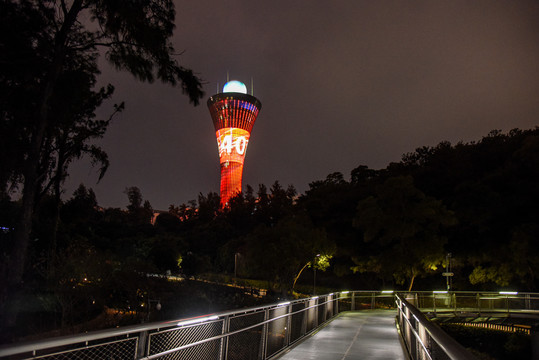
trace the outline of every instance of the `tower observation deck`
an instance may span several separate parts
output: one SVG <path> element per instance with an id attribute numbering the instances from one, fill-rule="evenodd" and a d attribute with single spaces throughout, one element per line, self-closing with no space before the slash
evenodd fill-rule
<path id="1" fill-rule="evenodd" d="M 261 102 L 252 95 L 248 95 L 244 84 L 237 81 L 229 81 L 223 88 L 223 92 L 212 96 L 208 100 L 207 104 L 214 124 L 219 152 L 221 178 L 220 183 L 220 189 L 221 207 L 228 206 L 230 198 L 242 191 L 242 178 L 244 161 L 251 131 L 261 108 Z"/>

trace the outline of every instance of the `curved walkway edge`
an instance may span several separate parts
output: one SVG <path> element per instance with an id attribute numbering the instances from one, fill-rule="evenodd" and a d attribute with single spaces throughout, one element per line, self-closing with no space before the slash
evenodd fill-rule
<path id="1" fill-rule="evenodd" d="M 343 312 L 320 330 L 310 337 L 280 355 L 277 359 L 282 360 L 348 360 L 371 359 L 409 359 L 402 345 L 395 323 L 396 310 L 366 310 L 354 312 Z"/>

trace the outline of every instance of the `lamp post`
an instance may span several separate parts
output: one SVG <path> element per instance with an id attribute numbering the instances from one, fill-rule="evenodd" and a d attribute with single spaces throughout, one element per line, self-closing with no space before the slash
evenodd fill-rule
<path id="1" fill-rule="evenodd" d="M 236 252 L 234 256 L 234 278 L 237 278 L 237 270 L 238 262 L 238 258 L 240 255 L 240 253 Z"/>
<path id="2" fill-rule="evenodd" d="M 450 291 L 452 287 L 452 278 L 453 274 L 451 271 L 451 260 L 452 254 L 450 253 L 448 253 L 446 257 L 446 272 L 443 274 L 446 278 L 447 291 Z"/>
<path id="3" fill-rule="evenodd" d="M 148 297 L 148 307 L 147 318 L 147 322 L 149 322 L 150 318 L 151 304 L 152 302 L 156 303 L 156 310 L 159 311 L 161 310 L 162 306 L 160 302 L 160 299 L 155 300 L 153 299 L 149 299 Z"/>
<path id="4" fill-rule="evenodd" d="M 316 295 L 316 261 L 319 256 L 320 258 L 320 254 L 318 254 L 314 257 L 313 262 L 313 295 Z"/>

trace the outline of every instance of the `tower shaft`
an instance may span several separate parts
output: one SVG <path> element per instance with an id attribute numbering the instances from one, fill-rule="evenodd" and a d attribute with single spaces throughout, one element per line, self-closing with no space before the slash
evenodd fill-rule
<path id="1" fill-rule="evenodd" d="M 230 198 L 242 191 L 242 184 L 243 166 L 252 128 L 261 108 L 261 102 L 253 96 L 241 93 L 229 92 L 231 93 L 219 93 L 209 98 L 207 103 L 215 128 L 219 154 L 221 174 L 220 188 L 221 206 L 228 206 Z"/>

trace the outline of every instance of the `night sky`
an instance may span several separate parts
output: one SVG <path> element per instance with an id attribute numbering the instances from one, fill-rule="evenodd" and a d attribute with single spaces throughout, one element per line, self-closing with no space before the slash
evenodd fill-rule
<path id="1" fill-rule="evenodd" d="M 402 155 L 421 146 L 434 146 L 445 140 L 453 143 L 479 140 L 493 129 L 507 131 L 513 128 L 529 129 L 539 125 L 539 1 L 255 1 L 251 0 L 197 1 L 176 1 L 176 33 L 173 41 L 182 64 L 194 70 L 204 81 L 206 95 L 199 106 L 193 107 L 179 89 L 157 83 L 147 84 L 137 82 L 129 74 L 116 72 L 103 61 L 101 82 L 117 86 L 113 102 L 125 101 L 126 110 L 116 118 L 99 145 L 109 154 L 111 165 L 104 179 L 97 185 L 97 173 L 86 160 L 73 164 L 64 197 L 69 198 L 80 183 L 93 188 L 101 206 L 125 207 L 128 203 L 124 188 L 137 185 L 155 209 L 166 210 L 171 203 L 177 205 L 196 198 L 199 192 L 219 191 L 219 162 L 215 132 L 205 101 L 226 83 L 227 76 L 245 82 L 250 92 L 251 77 L 254 81 L 254 94 L 262 103 L 262 109 L 253 130 L 246 155 L 243 182 L 256 188 L 261 182 L 269 186 L 277 179 L 284 186 L 291 184 L 302 194 L 310 182 L 325 178 L 328 173 L 340 171 L 349 179 L 350 170 L 362 164 L 377 170 L 400 160 Z M 98 111 L 102 118 L 111 113 L 112 101 Z"/>

